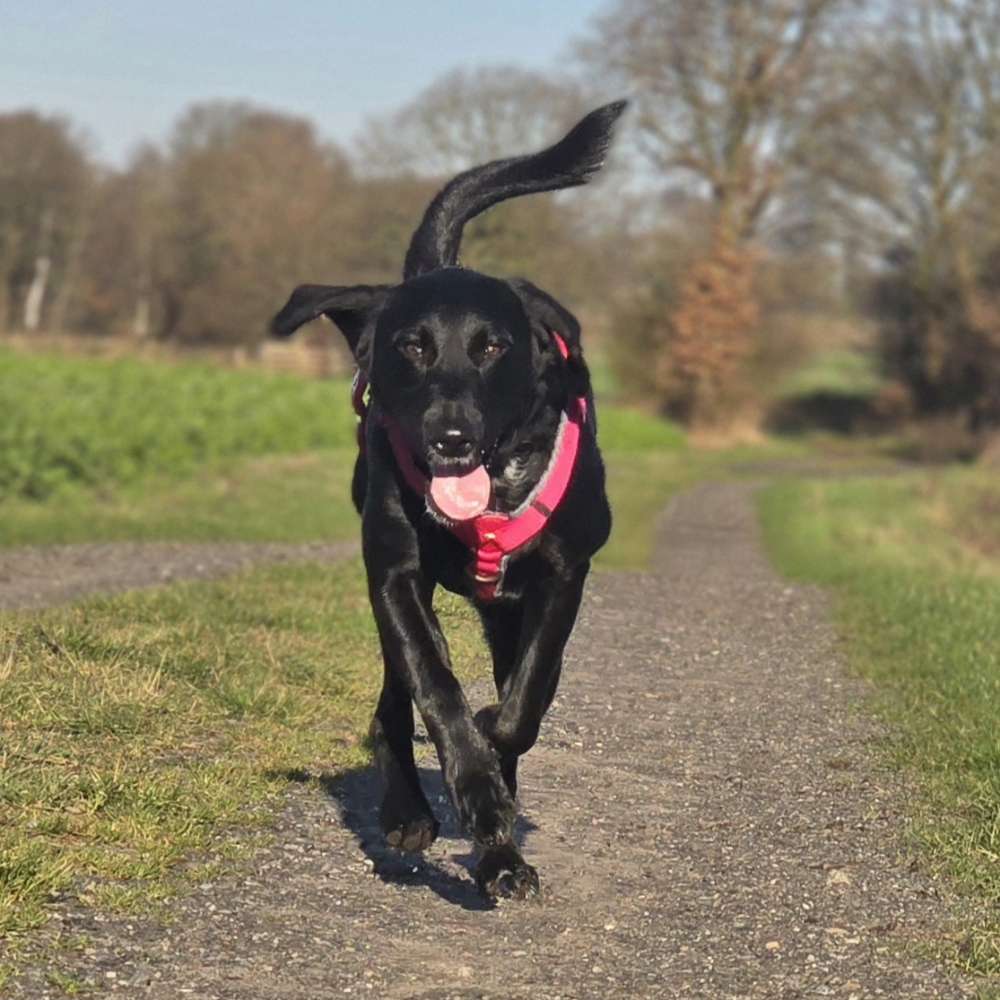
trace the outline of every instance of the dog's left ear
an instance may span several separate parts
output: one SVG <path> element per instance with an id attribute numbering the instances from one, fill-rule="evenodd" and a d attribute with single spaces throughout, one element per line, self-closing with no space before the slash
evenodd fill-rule
<path id="1" fill-rule="evenodd" d="M 531 322 L 538 346 L 543 354 L 561 356 L 553 334 L 558 334 L 567 347 L 568 355 L 565 360 L 570 393 L 575 396 L 584 396 L 590 391 L 590 377 L 582 352 L 580 324 L 574 315 L 553 297 L 525 279 L 513 279 L 509 283 L 521 300 Z"/>
<path id="2" fill-rule="evenodd" d="M 393 286 L 387 285 L 328 286 L 320 285 L 303 285 L 296 288 L 285 305 L 273 318 L 270 325 L 271 334 L 278 337 L 288 337 L 304 324 L 324 314 L 331 319 L 341 330 L 360 368 L 367 370 L 369 365 L 372 334 L 375 320 Z"/>

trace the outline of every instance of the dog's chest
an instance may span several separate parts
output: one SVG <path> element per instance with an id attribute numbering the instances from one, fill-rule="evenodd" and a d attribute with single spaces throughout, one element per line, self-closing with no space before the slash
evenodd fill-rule
<path id="1" fill-rule="evenodd" d="M 498 474 L 492 475 L 492 509 L 509 513 L 513 512 L 525 502 L 545 472 L 549 458 L 547 454 L 534 453 L 530 455 L 513 455 L 502 464 Z"/>

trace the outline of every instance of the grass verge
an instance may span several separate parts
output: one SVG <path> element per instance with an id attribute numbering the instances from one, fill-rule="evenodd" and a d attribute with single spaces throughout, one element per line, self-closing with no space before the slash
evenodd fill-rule
<path id="1" fill-rule="evenodd" d="M 339 567 L 287 566 L 265 568 L 220 582 L 181 585 L 90 602 L 65 610 L 0 618 L 0 936 L 43 923 L 51 896 L 69 889 L 103 908 L 126 909 L 167 898 L 182 886 L 178 864 L 194 852 L 217 847 L 221 832 L 264 824 L 286 786 L 286 771 L 341 769 L 367 760 L 364 736 L 383 670 L 360 566 L 354 562 Z M 470 611 L 443 594 L 439 604 L 458 673 L 465 676 L 485 672 L 485 658 Z"/>
<path id="2" fill-rule="evenodd" d="M 766 542 L 779 567 L 792 577 L 830 586 L 836 594 L 838 619 L 853 667 L 876 684 L 878 707 L 891 724 L 893 756 L 915 776 L 925 794 L 915 814 L 914 833 L 932 864 L 972 895 L 987 904 L 954 957 L 970 971 L 1000 973 L 1000 628 L 1000 485 L 985 472 L 965 469 L 843 482 L 784 482 L 766 490 L 760 500 Z"/>
<path id="3" fill-rule="evenodd" d="M 0 934 L 24 931 L 44 921 L 50 899 L 67 890 L 104 909 L 128 909 L 166 899 L 184 887 L 185 862 L 202 850 L 218 851 L 221 833 L 265 824 L 291 770 L 341 769 L 368 760 L 363 738 L 382 673 L 377 640 L 359 564 L 335 568 L 274 566 L 213 583 L 189 584 L 90 601 L 68 609 L 0 618 Z M 120 539 L 302 540 L 356 533 L 357 522 L 347 496 L 353 449 L 249 459 L 179 478 L 151 477 L 104 494 L 68 490 L 41 503 L 16 499 L 6 505 L 2 538 L 7 544 Z M 650 526 L 667 493 L 689 479 L 691 466 L 681 435 L 668 425 L 612 408 L 604 434 L 611 439 L 611 488 L 619 513 L 619 529 L 609 551 L 609 565 L 641 565 L 647 556 Z M 486 661 L 471 611 L 444 594 L 439 604 L 460 675 L 483 671 Z"/>
<path id="4" fill-rule="evenodd" d="M 259 541 L 296 542 L 357 537 L 358 520 L 348 492 L 356 452 L 347 448 L 293 455 L 277 455 L 224 462 L 183 477 L 152 476 L 140 482 L 103 491 L 71 490 L 41 502 L 15 498 L 4 502 L 0 525 L 0 546 L 51 544 L 102 541 Z"/>

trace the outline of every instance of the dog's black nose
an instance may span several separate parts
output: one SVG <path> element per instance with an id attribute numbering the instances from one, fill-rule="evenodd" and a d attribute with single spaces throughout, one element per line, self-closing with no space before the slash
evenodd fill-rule
<path id="1" fill-rule="evenodd" d="M 434 451 L 442 458 L 448 460 L 461 460 L 469 458 L 472 454 L 474 449 L 474 441 L 459 428 L 448 428 L 434 438 L 431 443 Z"/>

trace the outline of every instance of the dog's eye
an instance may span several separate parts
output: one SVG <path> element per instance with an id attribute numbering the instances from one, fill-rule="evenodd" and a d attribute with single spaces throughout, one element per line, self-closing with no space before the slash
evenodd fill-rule
<path id="1" fill-rule="evenodd" d="M 402 341 L 397 348 L 407 357 L 414 361 L 418 361 L 422 359 L 426 352 L 424 345 L 421 341 L 414 339 Z"/>
<path id="2" fill-rule="evenodd" d="M 485 344 L 482 350 L 484 358 L 490 359 L 494 359 L 502 355 L 506 350 L 506 345 L 497 341 L 493 341 Z"/>

